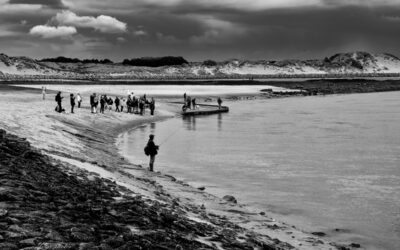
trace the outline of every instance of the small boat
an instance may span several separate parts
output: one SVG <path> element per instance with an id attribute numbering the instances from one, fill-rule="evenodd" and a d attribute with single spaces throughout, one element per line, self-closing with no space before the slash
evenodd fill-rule
<path id="1" fill-rule="evenodd" d="M 185 116 L 198 115 L 204 115 L 222 113 L 229 112 L 229 108 L 226 106 L 221 106 L 221 108 L 218 107 L 220 106 L 214 105 L 210 105 L 200 104 L 197 109 L 183 109 L 181 114 Z"/>

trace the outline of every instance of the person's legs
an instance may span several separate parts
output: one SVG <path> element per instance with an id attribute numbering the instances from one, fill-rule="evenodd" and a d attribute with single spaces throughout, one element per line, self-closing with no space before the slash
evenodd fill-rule
<path id="1" fill-rule="evenodd" d="M 74 113 L 74 105 L 71 105 L 71 113 Z"/>
<path id="2" fill-rule="evenodd" d="M 150 156 L 149 171 L 153 171 L 154 170 L 153 167 L 154 167 L 155 155 L 150 155 Z"/>

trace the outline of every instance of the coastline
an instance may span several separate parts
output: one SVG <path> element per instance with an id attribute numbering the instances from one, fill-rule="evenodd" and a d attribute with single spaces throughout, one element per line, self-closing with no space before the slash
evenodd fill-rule
<path id="1" fill-rule="evenodd" d="M 46 109 L 32 109 L 33 114 L 26 109 L 31 104 L 27 103 L 18 107 L 30 118 L 35 117 L 35 112 L 39 112 L 42 119 L 36 119 L 28 125 L 19 119 L 22 114 L 7 116 L 0 123 L 7 131 L 26 137 L 37 148 L 46 154 L 73 165 L 78 168 L 84 168 L 80 165 L 86 165 L 86 170 L 91 170 L 101 175 L 108 174 L 106 178 L 110 178 L 135 192 L 145 196 L 150 199 L 172 204 L 178 200 L 182 209 L 194 216 L 196 215 L 193 211 L 204 211 L 199 219 L 198 215 L 195 220 L 206 221 L 215 225 L 221 223 L 220 219 L 227 220 L 235 225 L 245 229 L 247 233 L 255 239 L 269 244 L 273 243 L 275 247 L 282 249 L 290 249 L 290 245 L 300 249 L 329 249 L 334 247 L 334 243 L 330 244 L 319 237 L 310 233 L 306 233 L 268 217 L 263 211 L 249 211 L 247 207 L 227 202 L 219 198 L 206 193 L 177 180 L 173 177 L 164 175 L 160 173 L 151 173 L 139 166 L 131 164 L 121 157 L 115 144 L 118 136 L 128 129 L 145 123 L 154 122 L 171 117 L 171 113 L 162 110 L 158 110 L 155 118 L 142 118 L 127 114 L 118 115 L 113 112 L 106 112 L 105 116 L 92 115 L 87 108 L 82 109 L 80 113 L 74 116 L 67 114 L 55 114 L 52 109 L 54 101 L 50 100 L 44 103 L 53 103 Z M 26 94 L 22 99 L 28 99 L 40 105 L 40 91 Z M 7 96 L 1 99 L 6 102 L 12 100 L 18 102 L 19 98 L 11 93 L 0 93 Z M 32 131 L 40 127 L 44 131 Z M 39 138 L 48 133 L 47 138 Z M 18 126 L 11 126 L 15 121 Z M 6 109 L 1 111 L 6 114 Z M 61 142 L 65 146 L 59 146 Z"/>

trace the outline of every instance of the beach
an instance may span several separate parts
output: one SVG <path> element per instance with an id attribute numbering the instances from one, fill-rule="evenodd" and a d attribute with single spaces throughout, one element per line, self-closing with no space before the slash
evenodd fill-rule
<path id="1" fill-rule="evenodd" d="M 32 146 L 62 166 L 69 165 L 69 171 L 75 170 L 81 174 L 89 176 L 93 173 L 104 181 L 112 181 L 122 190 L 127 190 L 134 196 L 144 197 L 147 201 L 163 203 L 170 211 L 175 211 L 176 207 L 183 211 L 179 218 L 194 221 L 201 224 L 211 225 L 216 230 L 223 230 L 229 227 L 235 237 L 225 238 L 231 235 L 220 232 L 220 236 L 212 240 L 206 237 L 202 239 L 191 239 L 213 249 L 245 249 L 250 246 L 263 249 L 334 249 L 341 245 L 351 248 L 352 242 L 331 243 L 324 240 L 321 233 L 309 231 L 305 232 L 290 225 L 277 221 L 269 216 L 267 211 L 253 210 L 248 207 L 225 200 L 198 189 L 163 173 L 147 171 L 146 166 L 139 166 L 130 163 L 120 155 L 115 144 L 119 134 L 142 124 L 159 121 L 175 115 L 169 108 L 164 108 L 164 104 L 158 103 L 155 117 L 147 115 L 142 116 L 106 111 L 104 115 L 91 114 L 88 105 L 88 96 L 83 96 L 84 104 L 81 109 L 75 108 L 75 115 L 68 112 L 69 105 L 66 92 L 64 102 L 67 112 L 59 114 L 54 111 L 55 105 L 54 98 L 55 92 L 48 91 L 46 100 L 42 100 L 41 90 L 35 89 L 2 86 L 0 94 L 2 118 L 0 122 L 0 128 L 27 140 Z M 216 231 L 209 231 L 209 235 L 217 236 Z M 355 242 L 352 246 L 359 246 Z"/>

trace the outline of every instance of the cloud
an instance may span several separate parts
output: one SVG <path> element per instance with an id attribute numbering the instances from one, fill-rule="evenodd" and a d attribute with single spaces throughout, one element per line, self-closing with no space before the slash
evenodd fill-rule
<path id="1" fill-rule="evenodd" d="M 43 38 L 61 38 L 70 37 L 75 34 L 77 33 L 77 31 L 75 27 L 67 26 L 60 26 L 56 27 L 44 25 L 37 25 L 30 29 L 29 34 L 36 36 L 39 36 Z"/>
<path id="2" fill-rule="evenodd" d="M 137 30 L 132 33 L 136 36 L 146 36 L 147 34 L 147 32 L 143 30 Z"/>
<path id="3" fill-rule="evenodd" d="M 59 13 L 53 18 L 58 24 L 63 25 L 78 27 L 85 28 L 92 28 L 101 32 L 106 33 L 122 33 L 127 31 L 127 24 L 118 20 L 113 17 L 105 15 L 100 15 L 96 17 L 90 16 L 79 16 L 68 10 L 66 10 Z"/>
<path id="4" fill-rule="evenodd" d="M 58 9 L 62 9 L 67 7 L 63 4 L 62 0 L 9 0 L 9 4 L 17 4 L 36 5 L 40 5 L 45 6 L 51 8 Z"/>
<path id="5" fill-rule="evenodd" d="M 8 2 L 3 2 L 5 1 L 0 0 L 0 14 L 11 14 L 16 15 L 14 14 L 30 13 L 34 11 L 38 11 L 42 8 L 41 7 L 40 5 L 20 4 L 8 4 Z"/>
<path id="6" fill-rule="evenodd" d="M 126 42 L 126 39 L 123 37 L 118 37 L 117 40 L 118 42 L 122 43 Z"/>

